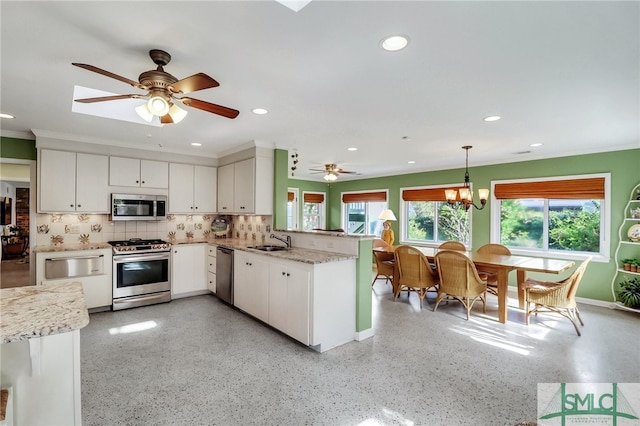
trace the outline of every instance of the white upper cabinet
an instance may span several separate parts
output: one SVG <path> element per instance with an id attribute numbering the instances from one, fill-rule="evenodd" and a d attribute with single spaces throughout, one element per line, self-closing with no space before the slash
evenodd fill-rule
<path id="1" fill-rule="evenodd" d="M 231 164 L 225 165 L 218 168 L 218 181 L 217 189 L 218 207 L 217 209 L 219 213 L 230 213 L 234 212 L 234 173 L 235 167 L 233 163 Z"/>
<path id="2" fill-rule="evenodd" d="M 169 213 L 197 214 L 216 213 L 216 190 L 217 172 L 215 167 L 173 163 L 169 163 Z"/>
<path id="3" fill-rule="evenodd" d="M 168 188 L 168 162 L 145 160 L 111 156 L 109 163 L 109 185 L 114 186 L 157 188 L 165 189 Z"/>
<path id="4" fill-rule="evenodd" d="M 38 211 L 55 213 L 70 212 L 109 213 L 110 195 L 108 184 L 108 156 L 41 149 L 39 153 L 38 164 Z"/>
<path id="5" fill-rule="evenodd" d="M 269 215 L 273 214 L 273 157 L 256 156 L 257 157 L 244 160 L 219 167 L 218 172 L 218 213 L 249 214 L 260 214 Z"/>

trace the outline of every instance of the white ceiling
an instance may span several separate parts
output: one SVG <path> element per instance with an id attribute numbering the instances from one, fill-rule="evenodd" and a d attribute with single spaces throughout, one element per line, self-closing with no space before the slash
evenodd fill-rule
<path id="1" fill-rule="evenodd" d="M 4 136 L 18 136 L 36 129 L 45 133 L 84 141 L 216 157 L 254 140 L 300 153 L 297 177 L 321 180 L 321 175 L 308 175 L 308 169 L 332 162 L 361 176 L 340 176 L 340 180 L 464 167 L 463 145 L 474 145 L 469 155 L 471 166 L 640 147 L 640 14 L 638 2 L 485 2 L 313 1 L 297 13 L 274 1 L 262 1 L 132 2 L 1 2 L 1 112 L 14 114 L 15 120 L 0 120 Z M 116 80 L 71 65 L 72 61 L 90 64 L 136 81 L 141 72 L 155 68 L 147 52 L 155 47 L 173 55 L 165 70 L 180 79 L 202 71 L 220 82 L 220 87 L 192 93 L 192 97 L 240 110 L 239 118 L 232 120 L 188 107 L 189 114 L 182 123 L 156 127 L 71 112 L 75 85 L 121 94 L 144 93 Z M 399 52 L 387 53 L 378 46 L 384 36 L 400 33 L 410 36 L 410 46 Z M 258 106 L 270 110 L 268 115 L 256 116 L 250 111 Z M 482 118 L 497 114 L 504 119 L 488 124 Z M 191 141 L 203 144 L 198 148 L 190 146 Z M 531 143 L 545 144 L 533 149 Z"/>

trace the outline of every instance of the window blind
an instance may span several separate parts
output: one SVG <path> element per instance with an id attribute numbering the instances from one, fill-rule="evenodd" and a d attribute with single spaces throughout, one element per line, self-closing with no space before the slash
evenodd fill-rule
<path id="1" fill-rule="evenodd" d="M 292 192 L 288 192 L 288 202 L 290 202 L 294 201 L 294 193 Z"/>
<path id="2" fill-rule="evenodd" d="M 303 196 L 304 203 L 323 203 L 324 201 L 324 194 L 305 193 Z"/>
<path id="3" fill-rule="evenodd" d="M 429 188 L 415 189 L 411 189 L 403 190 L 402 195 L 402 201 L 446 201 L 445 190 L 449 189 L 453 189 L 458 191 L 461 186 L 455 186 L 451 187 Z"/>
<path id="4" fill-rule="evenodd" d="M 496 199 L 519 199 L 532 198 L 555 199 L 605 199 L 605 177 L 599 177 L 597 178 L 592 178 L 530 182 L 504 183 L 495 185 L 494 192 Z"/>
<path id="5" fill-rule="evenodd" d="M 383 202 L 387 200 L 387 194 L 384 190 L 379 192 L 356 193 L 342 194 L 342 202 L 345 203 L 370 202 Z"/>

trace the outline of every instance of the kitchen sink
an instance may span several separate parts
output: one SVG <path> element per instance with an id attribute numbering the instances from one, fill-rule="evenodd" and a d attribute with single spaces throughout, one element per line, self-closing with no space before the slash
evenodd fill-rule
<path id="1" fill-rule="evenodd" d="M 287 250 L 287 247 L 283 246 L 275 245 L 260 245 L 258 246 L 251 246 L 247 248 L 249 248 L 258 250 L 263 251 L 280 251 Z"/>

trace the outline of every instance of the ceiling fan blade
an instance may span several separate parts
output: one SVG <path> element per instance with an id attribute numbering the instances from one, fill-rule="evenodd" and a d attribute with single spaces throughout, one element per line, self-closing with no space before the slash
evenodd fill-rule
<path id="1" fill-rule="evenodd" d="M 90 103 L 108 101 L 124 99 L 135 98 L 142 98 L 147 95 L 127 94 L 129 95 L 118 95 L 99 97 L 88 98 L 76 99 L 73 101 L 83 103 Z"/>
<path id="2" fill-rule="evenodd" d="M 231 119 L 235 118 L 239 115 L 239 111 L 234 109 L 214 104 L 204 101 L 186 97 L 188 98 L 174 98 L 180 101 L 185 105 L 223 116 Z"/>
<path id="3" fill-rule="evenodd" d="M 336 170 L 336 173 L 343 174 L 358 174 L 358 172 L 348 171 L 340 170 Z"/>
<path id="4" fill-rule="evenodd" d="M 160 117 L 160 120 L 161 124 L 173 124 L 174 122 L 172 118 L 169 114 L 167 114 L 165 115 Z"/>
<path id="5" fill-rule="evenodd" d="M 218 82 L 209 76 L 203 73 L 199 73 L 194 75 L 180 80 L 174 83 L 169 86 L 169 90 L 174 93 L 183 93 L 185 94 L 200 90 L 206 89 L 219 86 Z"/>
<path id="6" fill-rule="evenodd" d="M 72 63 L 72 65 L 107 76 L 128 84 L 134 87 L 144 90 L 148 90 L 149 88 L 140 84 L 140 83 L 118 75 L 102 69 L 91 65 L 79 63 Z"/>

